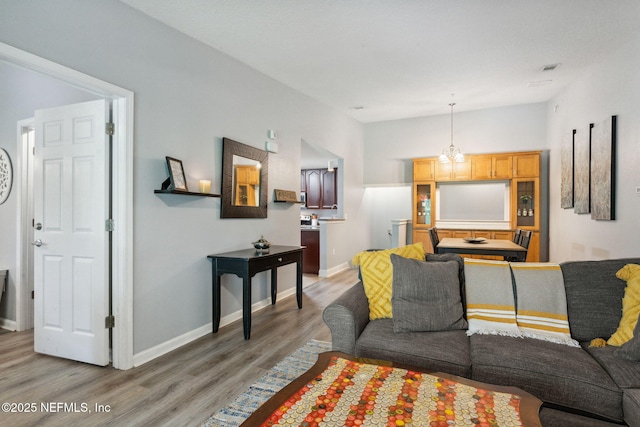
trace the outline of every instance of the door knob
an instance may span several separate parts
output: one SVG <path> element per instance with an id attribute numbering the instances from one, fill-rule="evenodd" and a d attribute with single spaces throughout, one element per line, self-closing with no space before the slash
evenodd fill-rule
<path id="1" fill-rule="evenodd" d="M 43 244 L 42 240 L 40 239 L 35 240 L 37 241 L 30 243 L 33 245 L 37 247 L 41 247 Z"/>

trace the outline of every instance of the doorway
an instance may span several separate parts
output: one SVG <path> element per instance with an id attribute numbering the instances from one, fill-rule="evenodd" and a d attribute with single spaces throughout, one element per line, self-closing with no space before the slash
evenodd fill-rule
<path id="1" fill-rule="evenodd" d="M 21 273 L 20 281 L 22 289 L 17 292 L 17 312 L 22 315 L 17 320 L 18 331 L 32 329 L 34 325 L 33 272 L 33 246 L 25 243 L 33 242 L 33 228 L 27 219 L 21 222 L 19 229 L 22 241 L 21 252 L 18 256 Z M 32 197 L 33 191 L 33 155 L 35 136 L 35 129 L 34 118 L 18 121 L 18 154 L 19 180 L 21 188 L 21 202 L 19 218 L 26 214 L 28 218 L 33 218 L 33 201 Z"/>
<path id="2" fill-rule="evenodd" d="M 113 285 L 112 300 L 113 314 L 116 320 L 116 326 L 112 331 L 112 345 L 111 360 L 113 368 L 126 369 L 133 367 L 133 238 L 132 234 L 133 156 L 133 93 L 127 90 L 5 44 L 0 43 L 0 61 L 4 61 L 58 80 L 110 101 L 113 107 L 112 120 L 115 125 L 113 131 L 113 153 L 112 157 L 113 173 L 111 181 L 113 196 L 112 218 L 114 226 L 112 234 L 112 259 L 110 271 Z M 24 247 L 28 236 L 23 236 L 23 230 L 31 226 L 29 217 L 24 210 L 22 180 L 17 181 L 14 188 L 18 198 L 18 219 L 16 245 L 17 256 L 15 277 L 16 289 L 16 322 L 18 330 L 23 330 L 33 316 L 31 297 L 25 266 L 30 261 L 22 255 L 28 252 Z M 18 156 L 21 157 L 22 140 L 18 140 Z M 21 164 L 22 158 L 16 163 Z"/>

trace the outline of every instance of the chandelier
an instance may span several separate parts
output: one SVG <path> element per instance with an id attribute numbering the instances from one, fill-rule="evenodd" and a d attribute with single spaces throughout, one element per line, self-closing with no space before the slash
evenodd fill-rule
<path id="1" fill-rule="evenodd" d="M 461 163 L 465 161 L 464 155 L 458 148 L 453 145 L 453 108 L 456 103 L 450 103 L 449 105 L 451 108 L 451 142 L 448 148 L 443 149 L 442 153 L 439 157 L 439 161 L 442 163 L 448 163 L 453 160 L 456 162 Z"/>

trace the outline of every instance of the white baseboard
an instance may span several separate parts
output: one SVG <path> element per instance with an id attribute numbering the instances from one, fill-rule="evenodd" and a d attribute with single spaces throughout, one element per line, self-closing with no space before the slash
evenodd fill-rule
<path id="1" fill-rule="evenodd" d="M 0 318 L 0 328 L 12 331 L 16 331 L 17 329 L 17 322 L 15 321 L 3 318 Z"/>
<path id="2" fill-rule="evenodd" d="M 336 274 L 342 271 L 349 269 L 350 267 L 348 262 L 343 263 L 329 269 L 321 270 L 319 271 L 318 276 L 326 278 Z"/>
<path id="3" fill-rule="evenodd" d="M 133 355 L 133 362 L 134 368 L 174 350 L 206 335 L 211 334 L 213 329 L 212 321 L 202 326 L 158 345 Z M 235 321 L 242 319 L 242 309 L 241 309 L 220 318 L 220 327 L 225 326 Z M 271 304 L 271 298 L 270 297 L 252 304 L 251 312 L 253 313 Z M 293 287 L 277 294 L 277 302 L 285 298 L 295 295 L 296 289 Z"/>

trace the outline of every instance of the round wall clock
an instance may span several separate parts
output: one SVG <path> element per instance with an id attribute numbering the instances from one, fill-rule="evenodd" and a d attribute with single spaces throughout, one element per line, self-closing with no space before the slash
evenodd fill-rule
<path id="1" fill-rule="evenodd" d="M 11 190 L 13 178 L 13 171 L 12 167 L 11 160 L 8 154 L 4 149 L 0 148 L 0 204 L 3 204 L 8 198 Z"/>

